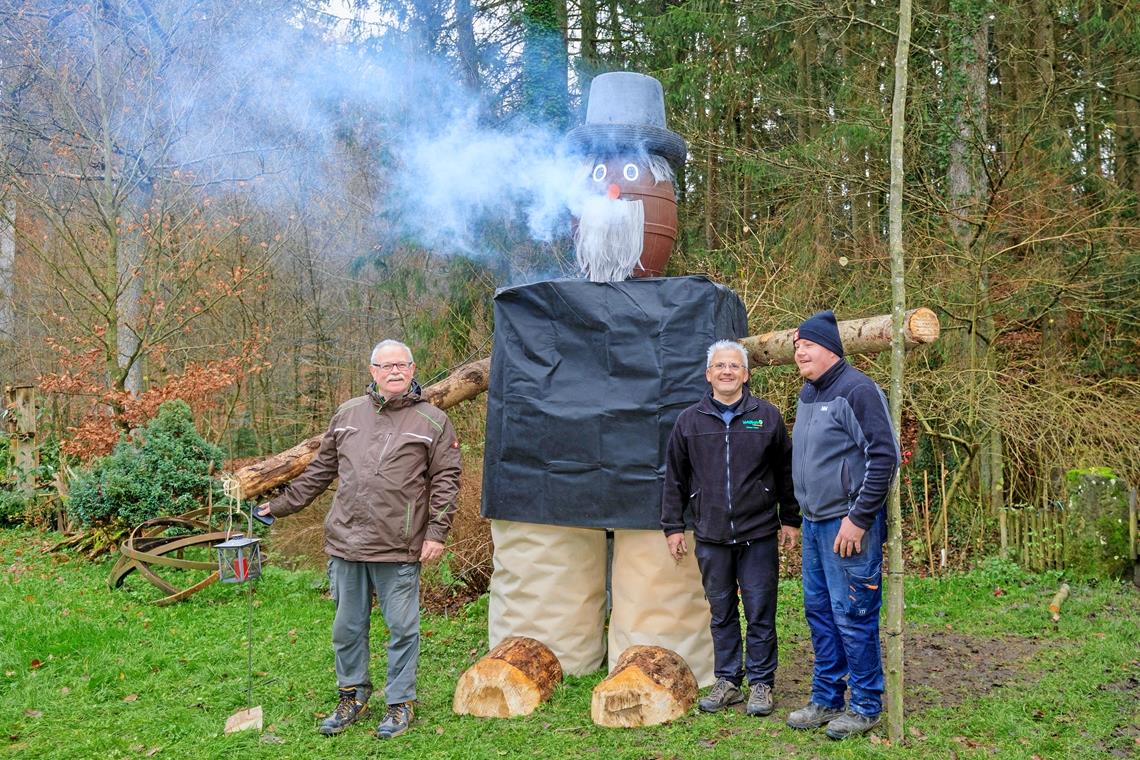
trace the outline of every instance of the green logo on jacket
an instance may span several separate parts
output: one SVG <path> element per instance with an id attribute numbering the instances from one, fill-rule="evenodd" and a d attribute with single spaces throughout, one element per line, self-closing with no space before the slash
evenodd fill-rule
<path id="1" fill-rule="evenodd" d="M 742 424 L 748 429 L 758 429 L 762 428 L 764 423 L 763 420 L 744 420 Z"/>

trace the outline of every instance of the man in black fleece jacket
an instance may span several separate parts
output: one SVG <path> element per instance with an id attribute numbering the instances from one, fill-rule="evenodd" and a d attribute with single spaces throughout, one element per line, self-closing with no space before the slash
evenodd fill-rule
<path id="1" fill-rule="evenodd" d="M 793 474 L 796 496 L 803 515 L 803 564 L 804 606 L 815 655 L 811 700 L 807 706 L 790 714 L 787 725 L 800 730 L 827 726 L 827 735 L 836 740 L 864 733 L 878 723 L 884 683 L 880 652 L 879 621 L 886 498 L 900 458 L 884 394 L 871 379 L 845 362 L 835 315 L 825 310 L 802 322 L 794 341 L 796 364 L 806 381 L 800 393 L 793 433 Z M 846 686 L 852 688 L 848 709 L 844 709 Z"/>
<path id="2" fill-rule="evenodd" d="M 800 522 L 791 477 L 791 444 L 780 412 L 769 402 L 752 396 L 745 384 L 748 377 L 748 356 L 742 344 L 720 340 L 708 349 L 706 377 L 712 389 L 701 401 L 681 412 L 668 442 L 661 522 L 671 554 L 679 561 L 685 554 L 686 507 L 696 538 L 695 552 L 710 610 L 716 682 L 698 706 L 711 713 L 742 701 L 741 682 L 747 677 L 751 688 L 746 712 L 751 715 L 771 714 L 777 657 L 775 621 L 778 574 L 778 543 L 794 548 Z M 743 665 L 737 595 L 738 585 L 747 623 L 747 647 Z"/>

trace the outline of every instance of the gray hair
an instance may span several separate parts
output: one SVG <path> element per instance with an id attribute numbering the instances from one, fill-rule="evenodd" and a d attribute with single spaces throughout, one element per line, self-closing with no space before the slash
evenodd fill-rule
<path id="1" fill-rule="evenodd" d="M 716 352 L 723 350 L 733 350 L 738 352 L 741 356 L 743 367 L 747 371 L 749 367 L 748 353 L 745 347 L 739 342 L 730 340 L 719 340 L 710 345 L 707 352 L 706 367 L 711 366 L 713 357 Z"/>
<path id="2" fill-rule="evenodd" d="M 408 357 L 408 361 L 414 363 L 414 358 L 411 349 L 405 344 L 399 341 L 391 339 L 385 339 L 376 344 L 370 355 L 370 361 L 374 361 L 377 353 L 386 348 L 391 347 L 398 347 L 404 350 Z"/>

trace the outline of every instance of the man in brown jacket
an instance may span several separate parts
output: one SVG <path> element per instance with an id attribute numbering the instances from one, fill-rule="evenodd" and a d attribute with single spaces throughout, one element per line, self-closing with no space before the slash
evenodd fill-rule
<path id="1" fill-rule="evenodd" d="M 372 686 L 368 668 L 371 598 L 375 592 L 389 631 L 386 694 L 387 710 L 375 733 L 382 739 L 405 733 L 412 720 L 419 646 L 419 575 L 422 562 L 433 562 L 441 556 L 454 513 L 460 473 L 460 453 L 456 433 L 446 414 L 422 399 L 413 377 L 415 365 L 410 349 L 400 341 L 384 340 L 371 353 L 371 383 L 365 395 L 346 402 L 335 413 L 314 459 L 280 496 L 258 508 L 261 517 L 290 515 L 305 508 L 338 477 L 339 485 L 325 522 L 326 550 L 336 610 L 332 631 L 339 692 L 338 706 L 319 726 L 320 734 L 336 735 L 365 715 Z"/>

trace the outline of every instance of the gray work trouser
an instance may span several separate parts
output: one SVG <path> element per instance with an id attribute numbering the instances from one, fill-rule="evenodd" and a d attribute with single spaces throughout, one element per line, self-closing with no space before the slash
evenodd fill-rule
<path id="1" fill-rule="evenodd" d="M 376 593 L 384 620 L 389 630 L 387 676 L 385 703 L 394 704 L 416 700 L 416 674 L 419 652 L 419 563 L 375 562 L 355 562 L 332 557 L 329 563 L 330 585 L 336 607 L 332 633 L 338 687 L 371 686 L 369 670 L 369 636 L 372 592 Z"/>

